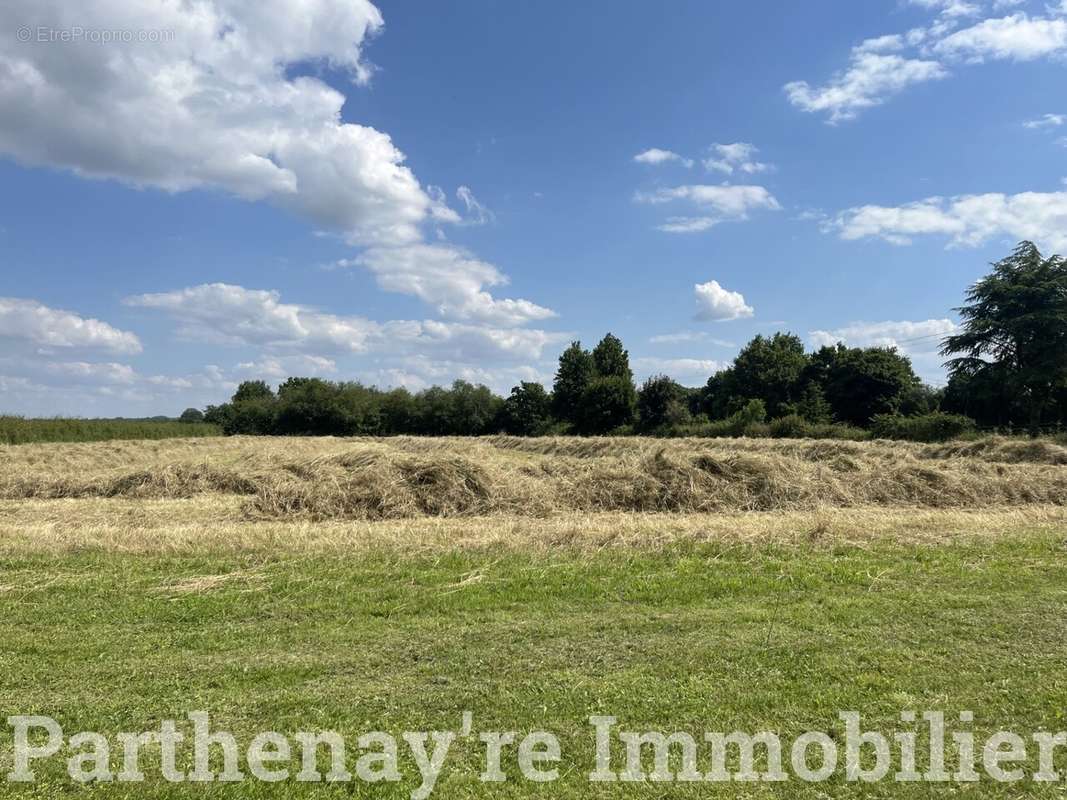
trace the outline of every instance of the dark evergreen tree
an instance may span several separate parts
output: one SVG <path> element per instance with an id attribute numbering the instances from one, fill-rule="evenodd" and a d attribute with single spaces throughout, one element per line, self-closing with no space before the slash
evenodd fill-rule
<path id="1" fill-rule="evenodd" d="M 1025 421 L 1032 435 L 1038 435 L 1044 414 L 1050 411 L 1059 392 L 1067 383 L 1067 263 L 1057 254 L 1045 259 L 1034 244 L 1022 241 L 1007 258 L 993 264 L 991 273 L 974 284 L 966 294 L 967 304 L 957 309 L 962 319 L 962 332 L 945 339 L 942 355 L 952 356 L 946 364 L 953 379 L 974 379 L 993 371 L 1004 382 L 1012 398 L 1016 398 L 1025 409 Z"/>

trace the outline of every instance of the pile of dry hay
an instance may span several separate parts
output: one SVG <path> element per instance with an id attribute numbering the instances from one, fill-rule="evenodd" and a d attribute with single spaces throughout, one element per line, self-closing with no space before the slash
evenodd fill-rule
<path id="1" fill-rule="evenodd" d="M 38 469 L 0 471 L 0 497 L 9 499 L 105 497 L 132 498 L 184 498 L 211 492 L 246 496 L 245 515 L 259 519 L 393 519 L 433 516 L 448 517 L 498 514 L 544 516 L 557 513 L 613 511 L 660 512 L 794 511 L 871 506 L 965 509 L 1033 505 L 1067 505 L 1067 449 L 1051 443 L 995 439 L 938 446 L 798 440 L 684 440 L 543 438 L 294 440 L 287 446 L 251 439 L 183 446 L 181 461 L 166 461 L 168 449 L 155 447 L 154 461 L 129 472 L 114 467 L 89 478 Z"/>

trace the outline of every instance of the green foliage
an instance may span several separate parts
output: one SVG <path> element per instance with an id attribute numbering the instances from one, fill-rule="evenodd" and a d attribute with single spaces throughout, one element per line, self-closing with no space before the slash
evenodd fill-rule
<path id="1" fill-rule="evenodd" d="M 0 444 L 18 444 L 56 442 L 82 442 L 120 440 L 153 440 L 171 438 L 217 436 L 223 432 L 219 426 L 200 422 L 185 422 L 164 418 L 140 419 L 89 419 L 67 418 L 29 419 L 17 416 L 0 416 Z"/>
<path id="2" fill-rule="evenodd" d="M 992 272 L 972 286 L 966 293 L 967 304 L 957 309 L 963 321 L 961 332 L 946 339 L 942 348 L 942 355 L 953 356 L 947 363 L 952 379 L 976 378 L 993 371 L 1009 397 L 1025 408 L 1025 422 L 1036 436 L 1044 417 L 1067 383 L 1067 262 L 1055 255 L 1045 259 L 1033 243 L 1021 242 L 1010 256 L 992 265 Z M 1019 422 L 1017 411 L 1003 408 L 1002 413 Z M 988 379 L 980 384 L 989 387 L 995 382 Z"/>
<path id="3" fill-rule="evenodd" d="M 199 409 L 193 408 L 186 408 L 179 417 L 179 421 L 183 423 L 198 423 L 204 421 L 204 414 Z"/>
<path id="4" fill-rule="evenodd" d="M 839 344 L 835 347 L 823 347 L 812 356 L 812 367 L 808 373 L 810 379 L 821 385 L 836 420 L 858 426 L 866 426 L 876 414 L 896 413 L 907 395 L 916 391 L 921 385 L 911 366 L 910 360 L 892 348 L 848 348 Z"/>
<path id="5" fill-rule="evenodd" d="M 466 381 L 458 380 L 453 383 L 448 402 L 448 407 L 446 427 L 450 435 L 469 436 L 493 432 L 493 425 L 500 415 L 504 402 L 483 385 L 474 386 Z"/>
<path id="6" fill-rule="evenodd" d="M 664 375 L 648 378 L 639 391 L 637 398 L 638 430 L 648 432 L 668 426 L 687 424 L 691 418 L 688 406 L 687 390 L 672 379 Z"/>
<path id="7" fill-rule="evenodd" d="M 975 426 L 974 421 L 964 416 L 937 412 L 923 415 L 906 417 L 901 415 L 885 414 L 876 415 L 871 422 L 871 432 L 876 438 L 899 439 L 922 442 L 941 442 L 956 438 L 973 431 Z"/>
<path id="8" fill-rule="evenodd" d="M 608 332 L 593 350 L 592 357 L 595 369 L 598 375 L 602 377 L 618 377 L 632 382 L 633 376 L 629 363 L 629 357 L 620 340 L 612 334 Z"/>
<path id="9" fill-rule="evenodd" d="M 791 407 L 792 413 L 802 418 L 805 422 L 817 425 L 831 423 L 833 418 L 833 412 L 822 386 L 813 381 L 806 384 L 800 394 L 799 398 Z"/>
<path id="10" fill-rule="evenodd" d="M 578 426 L 580 432 L 587 435 L 605 435 L 622 426 L 631 424 L 634 420 L 636 401 L 636 394 L 632 381 L 625 377 L 617 375 L 596 377 L 588 386 L 580 401 L 581 415 Z"/>
<path id="11" fill-rule="evenodd" d="M 773 420 L 770 424 L 770 436 L 773 438 L 805 438 L 810 436 L 811 426 L 807 420 L 798 414 L 792 414 Z"/>
<path id="12" fill-rule="evenodd" d="M 582 348 L 580 341 L 575 341 L 560 355 L 558 368 L 555 378 L 552 395 L 553 401 L 553 412 L 556 418 L 577 426 L 580 422 L 582 398 L 591 382 L 596 376 L 596 367 L 591 354 Z"/>
<path id="13" fill-rule="evenodd" d="M 542 385 L 534 382 L 523 382 L 518 386 L 513 388 L 509 397 L 505 400 L 501 414 L 503 429 L 511 435 L 526 436 L 543 436 L 552 428 L 551 408 L 551 398 Z"/>
<path id="14" fill-rule="evenodd" d="M 793 334 L 776 333 L 771 339 L 758 335 L 743 348 L 735 359 L 725 387 L 732 397 L 760 398 L 765 403 L 767 411 L 774 417 L 788 412 L 788 405 L 797 393 L 801 375 L 808 363 L 802 341 Z"/>
<path id="15" fill-rule="evenodd" d="M 267 383 L 261 380 L 242 382 L 237 388 L 232 398 L 232 403 L 239 403 L 249 401 L 266 401 L 273 400 L 275 396 L 273 392 Z M 308 379 L 291 378 L 286 383 L 297 382 Z"/>

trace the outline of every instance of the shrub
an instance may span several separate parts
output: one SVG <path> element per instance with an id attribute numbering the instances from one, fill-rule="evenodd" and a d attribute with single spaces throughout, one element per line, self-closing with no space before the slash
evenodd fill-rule
<path id="1" fill-rule="evenodd" d="M 792 414 L 773 420 L 770 424 L 770 435 L 774 438 L 806 438 L 810 436 L 810 425 L 803 417 L 798 414 Z"/>
<path id="2" fill-rule="evenodd" d="M 934 412 L 927 414 L 908 417 L 890 414 L 879 414 L 872 419 L 871 432 L 876 438 L 899 439 L 922 442 L 940 442 L 955 438 L 972 431 L 975 425 L 973 420 L 965 416 L 938 412 Z"/>

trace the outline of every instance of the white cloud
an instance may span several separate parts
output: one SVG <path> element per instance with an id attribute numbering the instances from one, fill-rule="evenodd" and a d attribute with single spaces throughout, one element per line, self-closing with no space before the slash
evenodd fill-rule
<path id="1" fill-rule="evenodd" d="M 47 362 L 44 366 L 45 371 L 52 375 L 61 377 L 70 382 L 83 382 L 111 384 L 133 384 L 137 378 L 135 371 L 129 365 L 112 362 L 101 363 L 79 362 Z"/>
<path id="2" fill-rule="evenodd" d="M 335 361 L 326 357 L 311 355 L 297 355 L 295 356 L 283 356 L 265 357 L 255 361 L 237 363 L 236 370 L 242 373 L 261 378 L 283 379 L 292 376 L 298 376 L 319 377 L 337 372 L 337 366 Z"/>
<path id="3" fill-rule="evenodd" d="M 910 244 L 914 235 L 947 235 L 952 246 L 978 246 L 996 235 L 1004 235 L 1014 240 L 1026 239 L 1057 251 L 1067 250 L 1067 192 L 1026 192 L 1014 195 L 995 193 L 959 196 L 951 198 L 934 197 L 894 207 L 868 205 L 847 209 L 826 225 L 827 230 L 836 230 L 843 239 L 854 240 L 876 236 L 897 245 Z"/>
<path id="4" fill-rule="evenodd" d="M 693 165 L 693 161 L 682 156 L 672 151 L 656 148 L 651 148 L 634 156 L 633 160 L 638 163 L 656 165 L 671 162 L 677 162 L 682 164 L 688 168 Z"/>
<path id="5" fill-rule="evenodd" d="M 946 17 L 958 17 L 973 16 L 980 13 L 981 9 L 977 4 L 960 0 L 909 0 L 910 4 L 930 10 L 936 10 Z"/>
<path id="6" fill-rule="evenodd" d="M 664 374 L 685 385 L 704 385 L 710 376 L 728 367 L 730 362 L 691 358 L 668 358 L 640 357 L 633 359 L 635 377 L 639 382 L 654 375 Z"/>
<path id="7" fill-rule="evenodd" d="M 477 225 L 482 225 L 495 221 L 495 215 L 491 210 L 478 201 L 469 187 L 461 185 L 457 189 L 456 194 L 458 199 L 463 203 L 468 216 L 464 220 L 466 224 Z"/>
<path id="8" fill-rule="evenodd" d="M 812 87 L 807 81 L 794 81 L 786 84 L 784 88 L 788 98 L 793 105 L 808 113 L 824 112 L 829 114 L 828 123 L 833 124 L 855 118 L 860 111 L 882 104 L 885 100 L 912 85 L 948 77 L 948 72 L 936 61 L 907 58 L 896 54 L 885 54 L 862 49 L 853 50 L 849 69 L 833 77 L 829 83 L 820 87 Z"/>
<path id="9" fill-rule="evenodd" d="M 872 53 L 893 52 L 905 49 L 907 45 L 907 41 L 904 36 L 897 34 L 891 34 L 867 39 L 853 49 L 853 53 L 866 52 Z"/>
<path id="10" fill-rule="evenodd" d="M 971 61 L 982 61 L 988 58 L 1027 61 L 1057 53 L 1067 48 L 1067 23 L 1064 19 L 1032 18 L 1025 14 L 1019 13 L 1007 17 L 987 19 L 970 27 L 953 32 L 932 46 L 931 51 L 942 56 L 964 58 Z"/>
<path id="11" fill-rule="evenodd" d="M 956 331 L 957 325 L 949 319 L 931 319 L 923 321 L 904 321 L 858 322 L 832 330 L 816 330 L 808 332 L 808 340 L 812 347 L 832 346 L 839 342 L 855 347 L 896 347 L 903 352 L 924 353 L 933 353 L 938 351 L 942 339 Z"/>
<path id="12" fill-rule="evenodd" d="M 398 361 L 395 366 L 363 372 L 361 376 L 368 383 L 382 387 L 403 387 L 416 392 L 432 385 L 447 385 L 457 379 L 487 386 L 498 394 L 507 395 L 512 387 L 523 381 L 528 381 L 550 386 L 553 379 L 553 365 L 544 364 L 539 367 L 529 365 L 497 367 L 487 367 L 480 365 L 431 359 L 421 356 L 414 356 Z"/>
<path id="13" fill-rule="evenodd" d="M 122 331 L 104 322 L 90 318 L 85 318 L 71 312 L 51 308 L 31 299 L 5 298 L 0 297 L 0 339 L 18 340 L 33 345 L 64 348 L 93 348 L 115 353 L 139 353 L 142 349 L 141 343 L 133 333 Z"/>
<path id="14" fill-rule="evenodd" d="M 340 122 L 343 95 L 315 78 L 286 76 L 288 66 L 313 61 L 347 71 L 357 83 L 365 83 L 371 74 L 360 51 L 366 38 L 383 26 L 379 9 L 364 0 L 301 0 L 298 6 L 279 0 L 253 4 L 232 0 L 205 0 L 191 8 L 179 3 L 139 3 L 132 0 L 87 0 L 74 7 L 28 0 L 14 0 L 4 8 L 8 25 L 112 29 L 120 20 L 124 29 L 173 31 L 171 41 L 50 44 L 20 43 L 12 36 L 0 41 L 0 102 L 7 110 L 0 123 L 0 150 L 26 163 L 67 168 L 81 175 L 176 191 L 213 186 L 247 199 L 267 199 L 360 242 L 405 242 L 419 239 L 418 224 L 437 211 L 387 135 L 367 126 Z"/>
<path id="15" fill-rule="evenodd" d="M 751 317 L 754 313 L 754 309 L 746 304 L 742 294 L 724 289 L 717 281 L 712 280 L 702 284 L 695 284 L 694 289 L 698 310 L 695 318 L 704 321 L 727 321 Z"/>
<path id="16" fill-rule="evenodd" d="M 1062 126 L 1067 120 L 1067 114 L 1060 114 L 1046 113 L 1039 118 L 1027 121 L 1023 123 L 1024 127 L 1028 129 L 1032 129 L 1053 128 Z"/>
<path id="17" fill-rule="evenodd" d="M 939 18 L 928 26 L 915 28 L 904 34 L 890 34 L 866 39 L 852 49 L 849 67 L 824 86 L 812 87 L 807 81 L 793 81 L 784 87 L 790 101 L 803 111 L 827 113 L 830 124 L 854 118 L 863 110 L 880 104 L 911 85 L 948 77 L 946 63 L 979 63 L 990 59 L 1029 61 L 1045 57 L 1062 57 L 1067 51 L 1067 0 L 1061 0 L 1058 6 L 1045 6 L 1046 16 L 1033 16 L 1020 12 L 1001 17 L 984 18 L 963 28 L 964 18 L 982 15 L 984 4 L 962 0 L 911 0 L 912 5 L 939 12 Z M 995 0 L 991 5 L 995 12 L 1021 5 L 1024 0 Z"/>
<path id="18" fill-rule="evenodd" d="M 649 338 L 649 343 L 654 344 L 671 344 L 701 342 L 707 342 L 716 346 L 732 348 L 738 345 L 734 342 L 710 337 L 707 331 L 681 331 L 676 333 L 655 335 Z"/>
<path id="19" fill-rule="evenodd" d="M 484 359 L 537 359 L 546 345 L 562 340 L 566 335 L 531 329 L 498 327 L 431 320 L 417 321 L 396 320 L 380 323 L 360 317 L 334 315 L 304 306 L 283 303 L 278 292 L 218 283 L 195 286 L 170 292 L 134 296 L 124 300 L 129 305 L 166 311 L 177 323 L 177 333 L 181 338 L 227 345 L 266 348 L 275 350 L 326 352 L 341 354 L 430 355 L 457 361 L 478 361 Z"/>
<path id="20" fill-rule="evenodd" d="M 371 321 L 356 317 L 341 317 L 321 313 L 305 307 L 280 302 L 280 295 L 274 291 L 248 289 L 235 285 L 217 283 L 194 286 L 175 291 L 134 296 L 124 299 L 126 305 L 162 310 L 174 317 L 179 323 L 178 334 L 183 339 L 230 345 L 273 346 L 313 346 L 328 347 L 343 351 L 360 352 L 366 350 L 368 338 L 377 332 L 378 326 Z"/>
<path id="21" fill-rule="evenodd" d="M 707 171 L 717 171 L 729 174 L 739 171 L 748 174 L 754 174 L 764 172 L 773 169 L 772 165 L 755 160 L 755 156 L 759 149 L 750 143 L 739 142 L 730 144 L 713 144 L 710 148 L 714 155 L 702 161 Z"/>
<path id="22" fill-rule="evenodd" d="M 478 260 L 462 249 L 447 245 L 416 244 L 404 247 L 369 249 L 356 260 L 375 274 L 379 286 L 384 290 L 413 295 L 434 306 L 442 316 L 464 320 L 473 320 L 496 325 L 512 326 L 555 317 L 554 311 L 521 299 L 496 299 L 483 287 L 505 285 L 508 279 L 491 264 Z"/>
<path id="23" fill-rule="evenodd" d="M 670 188 L 662 188 L 652 192 L 636 192 L 634 200 L 638 202 L 649 204 L 663 204 L 679 200 L 688 200 L 704 213 L 695 217 L 670 217 L 659 229 L 668 232 L 682 233 L 702 231 L 722 222 L 746 220 L 751 210 L 780 210 L 778 202 L 765 187 L 753 185 L 724 185 L 687 185 Z"/>
<path id="24" fill-rule="evenodd" d="M 371 127 L 342 121 L 343 94 L 313 76 L 292 74 L 294 67 L 328 67 L 345 72 L 357 84 L 366 83 L 372 72 L 361 53 L 367 38 L 383 28 L 381 13 L 368 0 L 199 0 L 195 3 L 85 0 L 75 7 L 52 0 L 12 0 L 4 6 L 7 27 L 112 30 L 120 21 L 123 29 L 173 32 L 167 41 L 40 43 L 19 43 L 15 37 L 0 37 L 0 152 L 27 164 L 68 169 L 79 175 L 174 192 L 212 187 L 249 200 L 264 200 L 305 217 L 318 228 L 361 247 L 398 248 L 421 245 L 430 222 L 463 223 L 439 190 L 421 185 L 388 135 Z M 492 215 L 465 186 L 456 193 L 468 212 L 466 223 L 487 221 Z M 453 298 L 421 295 L 434 305 L 454 305 Z M 532 302 L 502 301 L 537 315 Z"/>

